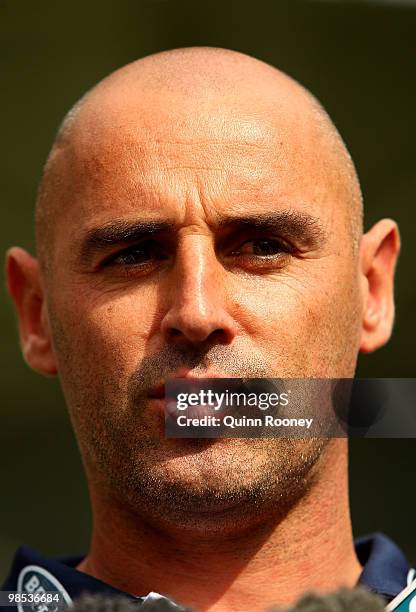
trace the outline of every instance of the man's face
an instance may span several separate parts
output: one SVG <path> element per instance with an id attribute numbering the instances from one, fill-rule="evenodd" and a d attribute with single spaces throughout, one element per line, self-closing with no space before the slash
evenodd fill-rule
<path id="1" fill-rule="evenodd" d="M 190 112 L 184 99 L 181 112 L 143 103 L 140 111 L 124 109 L 118 114 L 114 99 L 107 110 L 108 121 L 99 123 L 89 108 L 58 163 L 64 174 L 49 272 L 45 279 L 47 306 L 59 374 L 88 471 L 134 508 L 160 507 L 161 514 L 175 509 L 224 509 L 237 502 L 282 498 L 282 504 L 299 495 L 324 445 L 321 441 L 270 439 L 177 440 L 164 438 L 164 417 L 154 389 L 167 379 L 178 375 L 238 377 L 352 377 L 360 338 L 360 300 L 357 259 L 352 246 L 348 207 L 337 181 L 335 166 L 328 163 L 317 127 L 301 121 L 301 107 L 268 119 L 266 112 L 253 114 L 242 104 L 237 114 L 231 105 Z"/>

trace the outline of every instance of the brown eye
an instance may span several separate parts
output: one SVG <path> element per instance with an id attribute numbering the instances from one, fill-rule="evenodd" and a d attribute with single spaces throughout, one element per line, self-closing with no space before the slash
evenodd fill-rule
<path id="1" fill-rule="evenodd" d="M 232 255 L 236 255 L 240 254 L 247 255 L 256 255 L 265 257 L 274 255 L 278 254 L 282 252 L 287 252 L 288 248 L 284 246 L 281 242 L 275 239 L 261 238 L 247 241 L 238 249 L 233 251 Z"/>
<path id="2" fill-rule="evenodd" d="M 140 244 L 134 245 L 116 253 L 107 258 L 103 264 L 105 266 L 115 265 L 124 266 L 134 266 L 147 265 L 152 262 L 159 261 L 166 258 L 161 251 L 158 244 L 154 241 L 150 241 Z"/>
<path id="3" fill-rule="evenodd" d="M 124 251 L 120 253 L 111 260 L 111 263 L 115 264 L 128 265 L 135 265 L 147 262 L 151 259 L 152 255 L 149 248 L 136 247 L 131 249 Z"/>

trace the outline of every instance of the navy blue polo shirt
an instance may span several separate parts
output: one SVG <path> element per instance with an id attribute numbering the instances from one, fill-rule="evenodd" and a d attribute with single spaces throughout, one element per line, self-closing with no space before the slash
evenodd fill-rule
<path id="1" fill-rule="evenodd" d="M 107 594 L 111 596 L 122 595 L 135 600 L 140 604 L 147 598 L 151 599 L 159 597 L 157 593 L 151 593 L 146 596 L 136 598 L 74 568 L 85 558 L 81 556 L 70 556 L 58 558 L 47 558 L 26 546 L 22 546 L 17 550 L 10 573 L 1 590 L 12 591 L 33 591 L 40 585 L 48 591 L 60 590 L 68 604 L 85 592 Z M 393 541 L 383 534 L 378 533 L 354 540 L 357 556 L 363 568 L 359 582 L 370 590 L 381 595 L 386 599 L 390 601 L 406 587 L 409 565 L 403 553 Z M 0 608 L 2 612 L 11 612 L 14 608 Z"/>

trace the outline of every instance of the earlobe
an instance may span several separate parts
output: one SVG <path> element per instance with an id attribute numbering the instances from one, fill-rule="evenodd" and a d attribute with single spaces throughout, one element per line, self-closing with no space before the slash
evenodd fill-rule
<path id="1" fill-rule="evenodd" d="M 14 247 L 8 250 L 6 258 L 6 267 L 7 287 L 15 306 L 19 324 L 19 335 L 23 356 L 30 367 L 45 375 L 55 375 L 57 371 L 55 356 L 53 350 L 49 326 L 47 322 L 46 307 L 40 279 L 39 266 L 37 259 L 24 250 L 18 247 Z"/>
<path id="2" fill-rule="evenodd" d="M 361 245 L 360 260 L 362 278 L 364 282 L 363 301 L 362 333 L 360 347 L 360 351 L 365 353 L 373 351 L 385 344 L 390 338 L 394 320 L 394 276 L 400 245 L 400 239 L 397 224 L 389 219 L 383 219 L 374 226 L 363 236 Z"/>

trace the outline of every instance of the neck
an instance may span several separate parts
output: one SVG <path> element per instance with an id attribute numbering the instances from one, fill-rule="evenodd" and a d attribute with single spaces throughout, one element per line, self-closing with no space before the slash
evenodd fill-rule
<path id="1" fill-rule="evenodd" d="M 356 584 L 362 569 L 355 554 L 353 543 L 348 501 L 346 440 L 332 440 L 319 462 L 318 475 L 312 488 L 281 520 L 271 513 L 259 524 L 258 520 L 245 529 L 233 533 L 221 531 L 220 518 L 217 532 L 190 534 L 155 525 L 130 511 L 118 501 L 98 487 L 91 487 L 94 516 L 94 526 L 90 552 L 77 568 L 123 591 L 136 595 L 145 595 L 152 590 L 164 594 L 200 612 L 219 612 L 261 610 L 274 605 L 290 605 L 305 591 L 331 592 L 343 586 L 352 587 Z"/>

